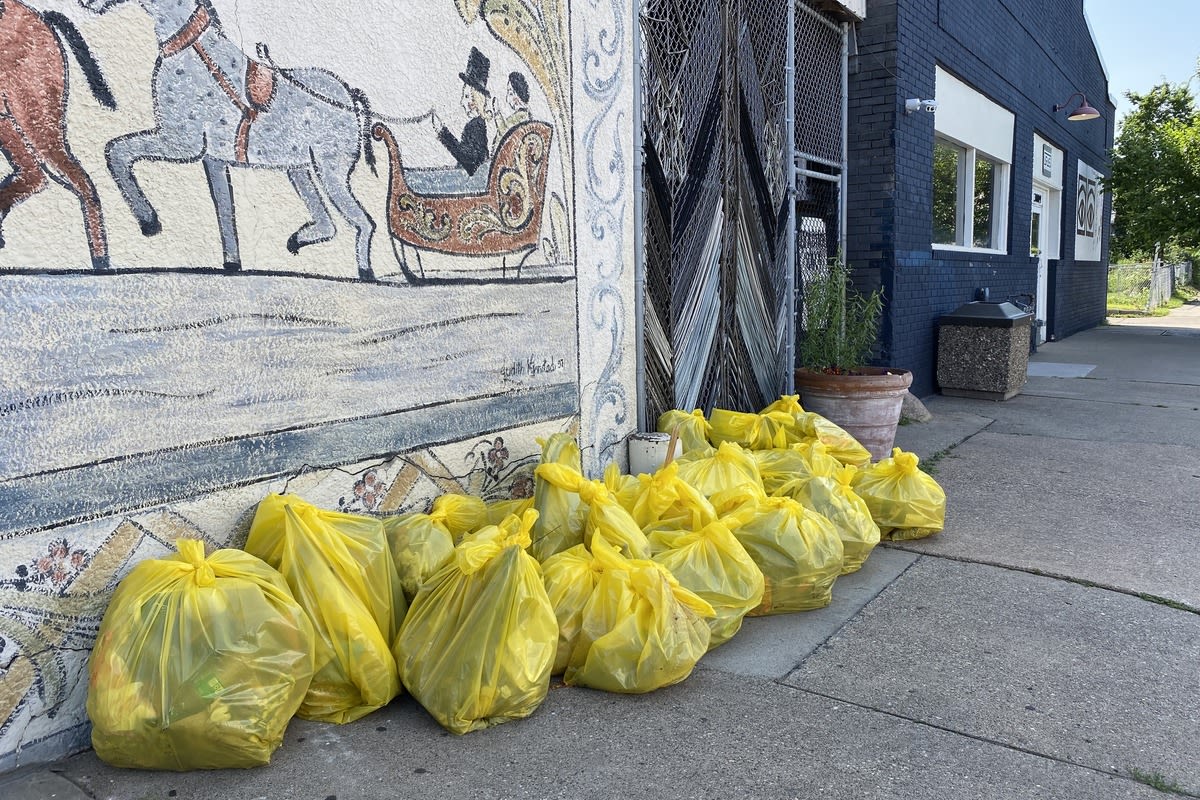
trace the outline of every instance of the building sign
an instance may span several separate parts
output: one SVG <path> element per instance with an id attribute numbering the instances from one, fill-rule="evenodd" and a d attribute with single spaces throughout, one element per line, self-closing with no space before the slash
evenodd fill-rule
<path id="1" fill-rule="evenodd" d="M 1045 177 L 1051 177 L 1053 174 L 1053 149 L 1048 143 L 1042 143 L 1042 175 Z"/>
<path id="2" fill-rule="evenodd" d="M 1075 260 L 1080 261 L 1099 261 L 1101 257 L 1103 214 L 1103 190 L 1101 184 L 1102 174 L 1080 160 L 1078 165 L 1075 225 Z"/>

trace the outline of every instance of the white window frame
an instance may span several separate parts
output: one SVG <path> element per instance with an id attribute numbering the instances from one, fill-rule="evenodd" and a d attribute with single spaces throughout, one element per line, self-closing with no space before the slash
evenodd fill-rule
<path id="1" fill-rule="evenodd" d="M 940 134 L 935 139 L 959 151 L 957 182 L 956 225 L 959 240 L 952 244 L 933 242 L 932 248 L 945 250 L 1002 254 L 1007 253 L 1007 233 L 1009 217 L 1008 201 L 1011 165 L 994 156 Z M 977 159 L 981 155 L 995 165 L 995 172 L 992 201 L 993 205 L 991 238 L 994 246 L 987 248 L 974 246 L 975 194 L 975 174 Z"/>
<path id="2" fill-rule="evenodd" d="M 1009 247 L 1011 176 L 1014 129 L 1014 115 L 938 66 L 935 70 L 938 107 L 935 113 L 935 139 L 959 150 L 956 216 L 958 237 L 955 243 L 931 243 L 931 248 L 938 250 L 1007 255 Z M 975 191 L 975 171 L 977 160 L 981 156 L 994 163 L 996 167 L 992 199 L 991 247 L 983 248 L 974 245 Z"/>

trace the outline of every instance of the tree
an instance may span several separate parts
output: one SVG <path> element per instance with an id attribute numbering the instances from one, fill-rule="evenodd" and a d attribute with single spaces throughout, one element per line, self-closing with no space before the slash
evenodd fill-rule
<path id="1" fill-rule="evenodd" d="M 1115 143 L 1111 176 L 1105 185 L 1113 191 L 1115 214 L 1112 248 L 1115 256 L 1130 258 L 1143 257 L 1152 252 L 1158 242 L 1168 248 L 1192 252 L 1200 249 L 1200 112 L 1187 84 L 1161 83 L 1144 94 L 1130 92 L 1125 94 L 1135 107 L 1124 119 Z"/>

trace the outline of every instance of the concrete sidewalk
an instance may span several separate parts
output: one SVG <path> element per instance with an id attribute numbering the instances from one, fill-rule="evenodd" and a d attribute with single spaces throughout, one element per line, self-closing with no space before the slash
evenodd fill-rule
<path id="1" fill-rule="evenodd" d="M 879 547 L 861 572 L 838 580 L 831 607 L 806 614 L 748 620 L 735 639 L 706 657 L 688 681 L 645 696 L 622 696 L 560 686 L 530 719 L 459 737 L 446 733 L 410 698 L 345 727 L 295 720 L 271 766 L 249 771 L 167 774 L 112 769 L 86 753 L 43 769 L 0 778 L 0 795 L 10 800 L 37 798 L 515 798 L 926 798 L 1162 799 L 1164 789 L 1200 797 L 1200 354 L 1200 307 L 1187 307 L 1166 318 L 1098 328 L 1039 348 L 1023 393 L 1005 403 L 934 396 L 927 402 L 935 420 L 901 427 L 897 444 L 921 455 L 949 495 L 946 531 L 928 539 Z"/>

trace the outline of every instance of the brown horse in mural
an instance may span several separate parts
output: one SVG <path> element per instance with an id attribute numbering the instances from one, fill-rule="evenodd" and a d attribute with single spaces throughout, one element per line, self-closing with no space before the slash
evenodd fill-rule
<path id="1" fill-rule="evenodd" d="M 17 0 L 0 0 L 0 146 L 12 164 L 12 172 L 0 182 L 0 225 L 14 206 L 45 188 L 48 176 L 63 185 L 79 199 L 84 215 L 92 266 L 97 269 L 108 269 L 109 257 L 99 198 L 91 178 L 71 152 L 66 140 L 67 60 L 60 36 L 77 60 L 98 103 L 113 110 L 116 104 L 95 60 L 75 25 L 58 12 L 39 13 Z M 0 248 L 5 244 L 0 232 Z"/>

